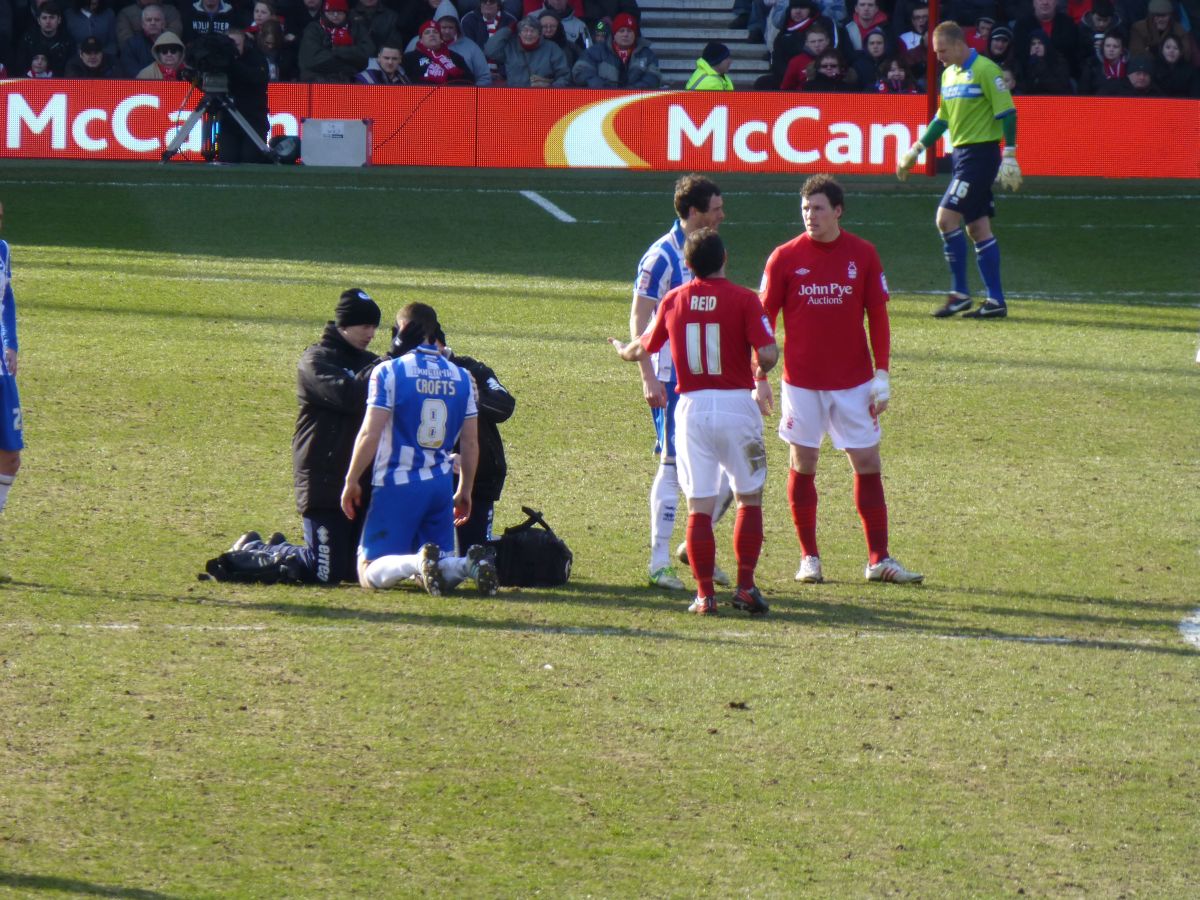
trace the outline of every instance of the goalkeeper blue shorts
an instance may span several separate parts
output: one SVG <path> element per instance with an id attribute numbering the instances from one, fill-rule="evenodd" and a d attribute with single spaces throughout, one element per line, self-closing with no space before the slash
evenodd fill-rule
<path id="1" fill-rule="evenodd" d="M 964 222 L 969 223 L 985 217 L 994 217 L 995 211 L 992 187 L 1001 163 L 1001 148 L 998 142 L 967 145 L 955 148 L 952 155 L 952 178 L 939 205 L 962 215 Z"/>

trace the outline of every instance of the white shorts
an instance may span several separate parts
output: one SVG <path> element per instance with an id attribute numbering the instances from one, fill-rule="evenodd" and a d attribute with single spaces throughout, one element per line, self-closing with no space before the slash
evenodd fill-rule
<path id="1" fill-rule="evenodd" d="M 788 443 L 811 448 L 820 448 L 824 434 L 828 433 L 835 448 L 841 450 L 870 448 L 880 443 L 881 432 L 877 418 L 869 412 L 871 380 L 856 387 L 841 390 L 821 391 L 799 388 L 783 382 L 781 386 L 781 417 L 778 435 Z"/>
<path id="2" fill-rule="evenodd" d="M 692 499 L 718 496 L 722 468 L 729 475 L 735 494 L 752 494 L 762 490 L 766 476 L 766 458 L 761 414 L 751 392 L 738 390 L 705 390 L 685 393 L 680 396 L 675 419 L 676 463 L 679 482 L 686 497 Z"/>

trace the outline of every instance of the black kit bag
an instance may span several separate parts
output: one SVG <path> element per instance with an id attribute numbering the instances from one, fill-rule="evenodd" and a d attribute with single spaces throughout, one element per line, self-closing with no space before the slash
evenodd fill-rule
<path id="1" fill-rule="evenodd" d="M 570 577 L 573 555 L 566 543 L 556 536 L 539 511 L 523 506 L 522 510 L 528 518 L 522 524 L 507 528 L 499 539 L 491 542 L 497 552 L 497 569 L 500 586 L 550 587 L 565 584 Z"/>

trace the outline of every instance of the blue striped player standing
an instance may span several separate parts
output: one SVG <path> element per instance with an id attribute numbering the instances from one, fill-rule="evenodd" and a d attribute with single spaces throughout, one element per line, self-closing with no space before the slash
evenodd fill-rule
<path id="1" fill-rule="evenodd" d="M 359 548 L 359 582 L 366 588 L 387 588 L 417 575 L 431 594 L 440 595 L 450 583 L 467 575 L 467 558 L 442 558 L 441 548 L 454 548 L 454 524 L 466 521 L 471 511 L 471 495 L 478 459 L 476 389 L 469 373 L 446 359 L 435 342 L 440 327 L 433 309 L 422 304 L 410 304 L 400 315 L 416 308 L 425 323 L 421 343 L 409 352 L 379 364 L 371 375 L 366 415 L 358 435 L 342 495 L 342 509 L 351 519 L 357 516 L 363 493 L 358 479 L 373 461 L 372 491 Z M 460 444 L 458 483 L 455 487 L 454 445 Z"/>
<path id="2" fill-rule="evenodd" d="M 12 276 L 10 250 L 6 241 L 0 240 L 0 309 L 0 403 L 0 490 L 0 511 L 2 511 L 20 466 L 20 451 L 24 448 L 22 412 L 17 389 L 18 344 L 16 323 L 15 300 L 11 284 Z M 3 223 L 3 204 L 0 204 L 0 228 Z"/>
<path id="3" fill-rule="evenodd" d="M 953 175 L 940 204 L 936 218 L 952 280 L 952 288 L 945 303 L 934 311 L 933 316 L 943 318 L 965 311 L 965 318 L 986 319 L 1007 317 L 1007 307 L 1001 283 L 999 247 L 990 225 L 994 215 L 993 180 L 1016 192 L 1022 181 L 1016 157 L 1016 110 L 998 65 L 967 46 L 962 28 L 950 21 L 939 24 L 933 33 L 933 48 L 945 68 L 941 80 L 941 100 L 935 119 L 899 161 L 896 176 L 905 181 L 921 152 L 948 131 L 953 150 Z M 967 243 L 962 223 L 975 246 L 977 264 L 987 292 L 986 302 L 972 312 L 967 277 Z"/>
<path id="4" fill-rule="evenodd" d="M 691 280 L 692 276 L 684 257 L 684 246 L 688 235 L 702 228 L 717 229 L 725 216 L 719 187 L 708 177 L 685 174 L 675 185 L 674 204 L 678 218 L 671 230 L 653 243 L 640 260 L 635 280 L 630 320 L 630 338 L 637 341 L 651 323 L 659 304 L 669 291 Z M 651 409 L 656 435 L 655 451 L 660 460 L 649 498 L 651 521 L 649 579 L 650 585 L 673 590 L 686 589 L 671 562 L 671 539 L 677 512 L 680 489 L 675 465 L 674 418 L 678 395 L 669 344 L 639 362 L 644 398 Z M 724 511 L 732 498 L 728 478 L 724 478 L 718 510 Z M 728 584 L 728 577 L 717 569 L 717 583 Z M 681 559 L 686 562 L 686 547 L 681 545 Z"/>

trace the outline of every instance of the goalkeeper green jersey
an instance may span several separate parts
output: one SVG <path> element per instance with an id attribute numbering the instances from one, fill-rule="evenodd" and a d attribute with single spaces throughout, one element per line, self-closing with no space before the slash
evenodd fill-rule
<path id="1" fill-rule="evenodd" d="M 953 147 L 1000 141 L 1003 135 L 1000 119 L 1016 113 L 1012 97 L 1005 84 L 999 67 L 991 60 L 972 50 L 962 66 L 949 65 L 942 74 L 941 87 L 941 99 L 936 117 L 948 123 L 950 142 Z"/>

